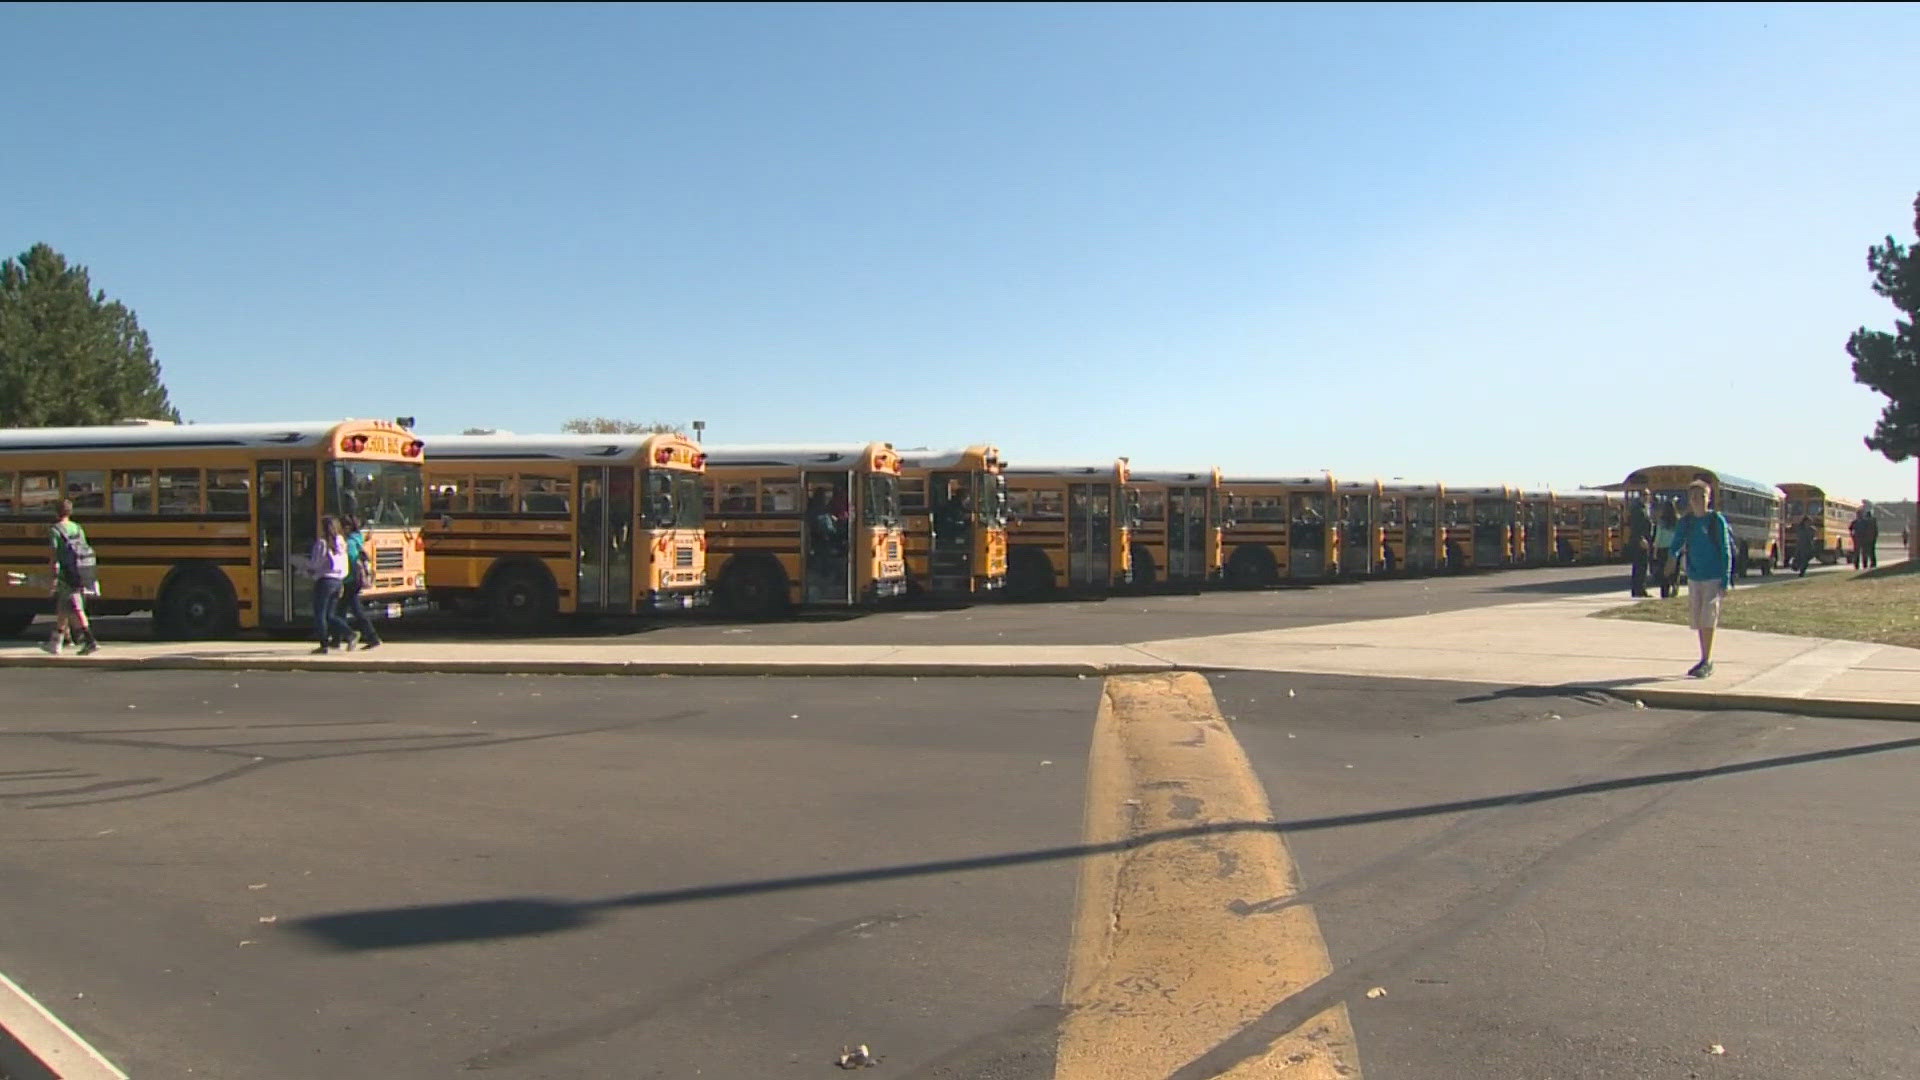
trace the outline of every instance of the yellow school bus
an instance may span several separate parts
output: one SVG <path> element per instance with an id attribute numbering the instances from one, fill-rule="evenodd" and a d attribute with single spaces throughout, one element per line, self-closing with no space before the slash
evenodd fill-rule
<path id="1" fill-rule="evenodd" d="M 1229 580 L 1242 585 L 1267 584 L 1283 579 L 1299 581 L 1327 580 L 1338 574 L 1340 533 L 1329 524 L 1337 511 L 1336 482 L 1331 475 L 1288 477 L 1227 477 L 1226 482 L 1229 527 L 1225 531 Z"/>
<path id="2" fill-rule="evenodd" d="M 1222 569 L 1221 474 L 1218 468 L 1190 470 L 1142 470 L 1129 466 L 1127 484 L 1135 509 L 1130 542 L 1131 585 L 1142 590 L 1160 585 L 1199 586 L 1218 580 Z"/>
<path id="3" fill-rule="evenodd" d="M 1510 548 L 1513 564 L 1536 567 L 1548 565 L 1560 557 L 1556 547 L 1556 522 L 1555 518 L 1557 494 L 1549 490 L 1536 489 L 1516 491 L 1516 523 Z"/>
<path id="4" fill-rule="evenodd" d="M 1506 485 L 1458 486 L 1448 484 L 1446 488 L 1446 528 L 1445 549 L 1449 569 L 1495 569 L 1512 565 L 1515 533 L 1518 527 L 1518 492 Z"/>
<path id="5" fill-rule="evenodd" d="M 887 442 L 831 445 L 707 445 L 708 571 L 719 605 L 738 614 L 770 616 L 794 607 L 848 607 L 868 605 L 904 594 L 906 587 L 905 545 L 900 497 L 901 455 Z"/>
<path id="6" fill-rule="evenodd" d="M 1381 571 L 1385 573 L 1430 574 L 1444 566 L 1445 535 L 1441 523 L 1444 494 L 1443 485 L 1394 481 L 1381 484 L 1379 520 L 1381 529 Z"/>
<path id="7" fill-rule="evenodd" d="M 1004 468 L 1009 502 L 1008 596 L 1033 599 L 1059 591 L 1100 592 L 1127 586 L 1131 580 L 1131 528 L 1138 510 L 1136 497 L 1127 488 L 1129 465 L 1123 457 L 1110 465 L 1017 465 Z"/>
<path id="8" fill-rule="evenodd" d="M 1687 465 L 1658 465 L 1631 471 L 1622 486 L 1627 491 L 1649 493 L 1648 510 L 1657 516 L 1661 502 L 1673 502 L 1682 516 L 1688 511 L 1688 490 L 1693 480 L 1705 480 L 1712 488 L 1710 507 L 1725 514 L 1736 543 L 1733 555 L 1734 572 L 1743 577 L 1757 564 L 1764 576 L 1772 572 L 1773 546 L 1779 534 L 1782 501 L 1781 492 L 1772 485 L 1751 481 L 1702 467 Z"/>
<path id="9" fill-rule="evenodd" d="M 1553 505 L 1556 561 L 1563 563 L 1599 563 L 1611 559 L 1611 534 L 1610 523 L 1617 514 L 1615 507 L 1618 498 L 1603 492 L 1578 491 L 1555 493 Z"/>
<path id="10" fill-rule="evenodd" d="M 97 427 L 0 430 L 0 570 L 28 575 L 27 584 L 11 585 L 0 575 L 0 631 L 16 633 L 50 606 L 46 584 L 51 526 L 58 500 L 68 499 L 98 558 L 100 595 L 89 600 L 90 610 L 104 615 L 151 611 L 158 634 L 183 638 L 211 638 L 242 628 L 310 625 L 312 581 L 306 561 L 323 515 L 352 516 L 363 525 L 375 567 L 374 584 L 363 592 L 370 616 L 391 618 L 427 607 L 421 522 L 423 517 L 422 440 L 397 423 L 370 419 L 306 423 L 181 425 L 153 422 Z"/>
<path id="11" fill-rule="evenodd" d="M 981 445 L 955 450 L 901 450 L 901 500 L 909 593 L 947 599 L 975 598 L 997 593 L 1005 585 L 1007 570 L 1007 497 L 1001 457 L 995 447 Z"/>
<path id="12" fill-rule="evenodd" d="M 1818 485 L 1799 483 L 1785 483 L 1777 485 L 1783 496 L 1783 509 L 1778 540 L 1779 559 L 1782 565 L 1794 565 L 1797 552 L 1795 529 L 1803 516 L 1810 519 L 1814 532 L 1810 558 L 1819 560 L 1823 565 L 1832 565 L 1849 558 L 1853 543 L 1850 526 L 1861 508 L 1860 502 L 1828 496 Z"/>
<path id="13" fill-rule="evenodd" d="M 430 437 L 426 474 L 429 501 L 426 525 L 428 585 L 435 601 L 443 607 L 481 610 L 497 628 L 512 631 L 536 630 L 558 615 L 621 615 L 692 608 L 705 602 L 705 554 L 703 490 L 704 453 L 690 440 L 675 434 L 531 435 L 486 434 Z"/>
<path id="14" fill-rule="evenodd" d="M 1367 577 L 1381 572 L 1384 564 L 1384 533 L 1380 518 L 1385 485 L 1376 480 L 1338 481 L 1335 490 L 1336 506 L 1338 569 L 1341 576 L 1350 578 Z"/>

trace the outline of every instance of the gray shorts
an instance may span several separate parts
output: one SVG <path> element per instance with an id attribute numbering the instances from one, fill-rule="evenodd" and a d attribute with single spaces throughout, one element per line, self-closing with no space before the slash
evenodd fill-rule
<path id="1" fill-rule="evenodd" d="M 1687 584 L 1690 609 L 1690 626 L 1696 630 L 1716 628 L 1720 617 L 1722 602 L 1726 589 L 1724 583 L 1717 579 L 1704 581 L 1689 579 Z"/>

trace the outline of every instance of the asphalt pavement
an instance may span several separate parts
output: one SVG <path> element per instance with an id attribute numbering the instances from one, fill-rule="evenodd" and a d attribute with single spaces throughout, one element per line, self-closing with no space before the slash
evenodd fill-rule
<path id="1" fill-rule="evenodd" d="M 833 1076 L 840 1047 L 864 1041 L 885 1059 L 872 1076 L 1053 1078 L 1085 825 L 1084 802 L 1100 679 L 644 679 L 14 670 L 0 693 L 0 966 L 136 1077 L 285 1078 Z M 1236 897 L 1222 908 L 1250 921 L 1311 908 L 1333 967 L 1170 1076 L 1211 1077 L 1336 1003 L 1350 1012 L 1361 1069 L 1376 1080 L 1526 1077 L 1886 1078 L 1920 1076 L 1913 1002 L 1920 999 L 1920 937 L 1903 904 L 1920 847 L 1919 733 L 1910 725 L 1731 712 L 1687 713 L 1463 684 L 1249 673 L 1206 680 L 1285 830 L 1301 891 Z M 1189 943 L 1223 965 L 1255 963 L 1228 936 Z"/>

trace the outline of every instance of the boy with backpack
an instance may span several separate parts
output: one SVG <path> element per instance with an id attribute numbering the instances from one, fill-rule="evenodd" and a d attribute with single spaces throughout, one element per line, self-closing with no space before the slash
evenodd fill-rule
<path id="1" fill-rule="evenodd" d="M 73 506 L 70 500 L 62 499 L 58 505 L 56 519 L 51 529 L 53 593 L 55 604 L 56 624 L 45 647 L 48 652 L 58 655 L 70 630 L 82 642 L 78 655 L 87 655 L 97 650 L 98 646 L 85 611 L 84 596 L 97 592 L 97 560 L 82 528 L 71 520 Z"/>
<path id="2" fill-rule="evenodd" d="M 1729 524 L 1722 513 L 1708 509 L 1711 488 L 1705 480 L 1695 480 L 1688 488 L 1689 512 L 1676 527 L 1672 544 L 1673 565 L 1686 567 L 1691 624 L 1699 635 L 1701 660 L 1686 675 L 1695 678 L 1709 678 L 1714 670 L 1711 660 L 1712 643 L 1724 595 L 1733 582 L 1732 536 Z"/>

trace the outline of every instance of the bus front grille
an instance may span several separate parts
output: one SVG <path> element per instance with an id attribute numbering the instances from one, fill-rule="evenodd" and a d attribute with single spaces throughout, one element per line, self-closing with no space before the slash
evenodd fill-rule
<path id="1" fill-rule="evenodd" d="M 375 568 L 377 572 L 398 572 L 405 569 L 405 553 L 403 549 L 392 547 L 375 548 Z"/>

